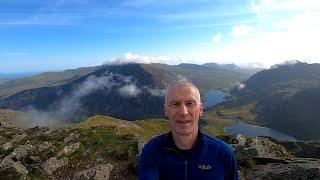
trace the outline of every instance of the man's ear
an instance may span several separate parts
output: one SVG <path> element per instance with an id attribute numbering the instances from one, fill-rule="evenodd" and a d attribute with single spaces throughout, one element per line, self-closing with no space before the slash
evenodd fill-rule
<path id="1" fill-rule="evenodd" d="M 164 103 L 164 110 L 165 116 L 168 116 L 166 105 Z"/>
<path id="2" fill-rule="evenodd" d="M 200 103 L 200 116 L 204 115 L 203 114 L 203 103 Z"/>

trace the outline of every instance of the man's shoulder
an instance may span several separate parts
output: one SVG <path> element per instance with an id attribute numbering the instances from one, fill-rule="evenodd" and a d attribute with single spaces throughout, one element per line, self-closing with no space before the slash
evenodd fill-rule
<path id="1" fill-rule="evenodd" d="M 168 133 L 164 134 L 163 134 L 155 137 L 148 141 L 143 148 L 143 151 L 154 152 L 160 150 L 162 146 L 163 146 L 169 135 Z"/>
<path id="2" fill-rule="evenodd" d="M 233 156 L 234 154 L 234 152 L 231 146 L 225 142 L 209 135 L 205 134 L 203 134 L 203 137 L 210 151 L 211 149 L 217 151 L 219 153 L 227 154 Z"/>

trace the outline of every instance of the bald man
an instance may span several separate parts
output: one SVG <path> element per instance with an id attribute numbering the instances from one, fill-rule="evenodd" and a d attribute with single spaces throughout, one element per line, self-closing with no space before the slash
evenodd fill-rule
<path id="1" fill-rule="evenodd" d="M 203 106 L 201 102 L 199 90 L 195 85 L 185 81 L 181 81 L 171 85 L 167 90 L 165 97 L 165 114 L 168 118 L 171 132 L 154 138 L 145 145 L 141 154 L 139 165 L 139 180 L 164 179 L 172 180 L 215 179 L 238 180 L 237 167 L 237 161 L 233 152 L 229 145 L 221 141 L 200 132 L 199 127 L 199 119 L 203 112 Z"/>

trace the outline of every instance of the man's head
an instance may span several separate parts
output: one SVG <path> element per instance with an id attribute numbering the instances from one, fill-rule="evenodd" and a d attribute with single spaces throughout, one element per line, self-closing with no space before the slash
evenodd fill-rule
<path id="1" fill-rule="evenodd" d="M 181 81 L 173 84 L 167 90 L 165 97 L 165 114 L 169 119 L 169 123 L 173 134 L 180 135 L 188 135 L 194 133 L 198 131 L 198 126 L 199 118 L 203 112 L 203 106 L 201 102 L 200 95 L 199 91 L 196 86 L 190 83 L 185 81 Z"/>

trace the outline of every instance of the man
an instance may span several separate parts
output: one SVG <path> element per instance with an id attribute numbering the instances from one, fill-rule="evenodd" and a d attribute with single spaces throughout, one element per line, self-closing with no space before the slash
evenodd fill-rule
<path id="1" fill-rule="evenodd" d="M 157 137 L 148 142 L 143 149 L 140 159 L 139 166 L 139 180 L 162 179 L 184 180 L 189 179 L 238 179 L 236 159 L 232 150 L 228 144 L 204 134 L 199 131 L 199 119 L 203 112 L 203 106 L 201 102 L 199 90 L 193 84 L 183 81 L 174 84 L 169 87 L 165 96 L 165 114 L 169 120 L 169 124 L 171 128 L 171 132 Z"/>

